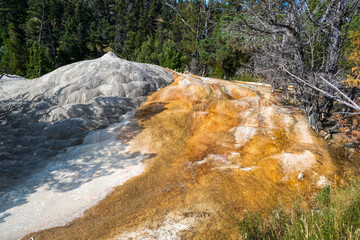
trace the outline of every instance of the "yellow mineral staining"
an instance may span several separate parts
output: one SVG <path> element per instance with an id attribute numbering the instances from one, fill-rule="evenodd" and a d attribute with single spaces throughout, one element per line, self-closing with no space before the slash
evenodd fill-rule
<path id="1" fill-rule="evenodd" d="M 290 207 L 300 197 L 309 200 L 322 184 L 340 182 L 339 170 L 330 157 L 326 143 L 312 133 L 306 124 L 306 119 L 294 109 L 281 107 L 267 85 L 231 82 L 174 73 L 174 83 L 152 94 L 136 113 L 131 124 L 119 132 L 119 139 L 127 143 L 129 152 L 148 155 L 146 172 L 118 187 L 96 206 L 86 211 L 83 217 L 75 220 L 68 225 L 32 234 L 37 239 L 158 239 L 162 237 L 166 239 L 239 239 L 236 219 L 241 219 L 245 211 L 267 214 L 276 206 Z"/>

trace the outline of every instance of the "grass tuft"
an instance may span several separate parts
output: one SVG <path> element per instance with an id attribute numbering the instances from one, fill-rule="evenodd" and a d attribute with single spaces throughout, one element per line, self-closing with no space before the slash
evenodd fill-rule
<path id="1" fill-rule="evenodd" d="M 354 182 L 346 188 L 334 188 L 332 189 L 328 186 L 324 188 L 316 195 L 315 202 L 310 210 L 302 210 L 295 206 L 289 213 L 285 213 L 282 209 L 277 209 L 273 211 L 271 215 L 265 218 L 261 218 L 260 216 L 247 213 L 238 224 L 243 239 L 360 239 L 360 182 Z"/>

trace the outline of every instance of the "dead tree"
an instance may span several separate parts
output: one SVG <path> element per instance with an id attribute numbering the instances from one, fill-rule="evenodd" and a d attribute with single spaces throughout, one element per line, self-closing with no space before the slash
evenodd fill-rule
<path id="1" fill-rule="evenodd" d="M 311 9 L 305 0 L 298 1 L 292 0 L 285 1 L 279 0 L 266 0 L 262 1 L 239 1 L 240 10 L 235 17 L 239 20 L 230 26 L 234 30 L 240 32 L 250 40 L 258 43 L 256 52 L 253 56 L 254 70 L 271 80 L 273 85 L 283 85 L 283 82 L 298 86 L 300 93 L 298 97 L 308 117 L 310 125 L 317 131 L 322 128 L 321 123 L 322 112 L 326 108 L 327 112 L 331 112 L 334 102 L 345 103 L 340 101 L 338 95 L 344 98 L 345 90 L 341 85 L 338 73 L 338 64 L 348 31 L 354 17 L 358 14 L 360 6 L 360 0 L 343 0 L 319 1 L 316 9 Z"/>

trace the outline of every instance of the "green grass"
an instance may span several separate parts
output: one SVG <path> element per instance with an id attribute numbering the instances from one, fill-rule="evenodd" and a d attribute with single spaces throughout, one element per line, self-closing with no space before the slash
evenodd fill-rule
<path id="1" fill-rule="evenodd" d="M 330 189 L 330 187 L 323 188 L 317 195 L 311 210 L 302 210 L 295 206 L 290 212 L 286 213 L 280 209 L 274 210 L 272 214 L 266 218 L 262 218 L 257 215 L 246 214 L 242 220 L 238 224 L 241 235 L 245 239 L 360 239 L 360 182 L 355 182 L 345 188 L 338 188 Z"/>

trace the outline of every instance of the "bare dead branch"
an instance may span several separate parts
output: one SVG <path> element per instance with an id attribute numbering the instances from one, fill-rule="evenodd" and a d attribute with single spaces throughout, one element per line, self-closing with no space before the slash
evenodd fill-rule
<path id="1" fill-rule="evenodd" d="M 320 76 L 321 79 L 332 88 L 335 90 L 346 99 L 349 103 L 353 105 L 353 107 L 352 108 L 356 110 L 360 111 L 360 107 L 345 94 L 341 91 L 334 85 L 325 79 L 324 77 Z"/>
<path id="2" fill-rule="evenodd" d="M 298 82 L 301 82 L 301 85 L 304 85 L 330 98 L 335 100 L 340 103 L 345 105 L 355 110 L 360 111 L 360 107 L 357 105 L 352 105 L 353 101 L 350 102 L 352 103 L 349 103 L 341 99 L 326 91 L 321 89 L 310 83 L 302 79 L 288 71 L 284 66 L 283 69 L 283 70 L 291 76 Z"/>

